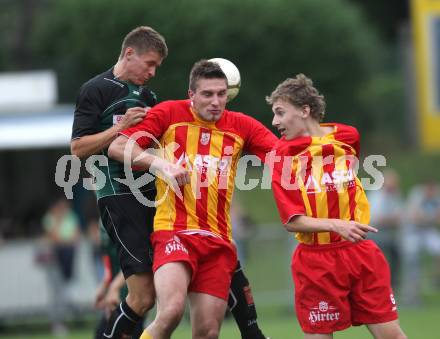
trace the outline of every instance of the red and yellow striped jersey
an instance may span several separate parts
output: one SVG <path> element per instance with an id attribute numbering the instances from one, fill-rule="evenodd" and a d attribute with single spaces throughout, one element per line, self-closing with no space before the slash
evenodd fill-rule
<path id="1" fill-rule="evenodd" d="M 237 165 L 243 151 L 257 156 L 264 161 L 266 153 L 270 152 L 277 139 L 269 130 L 256 120 L 242 113 L 225 110 L 219 121 L 210 123 L 200 119 L 191 108 L 189 99 L 177 101 L 166 101 L 149 110 L 144 120 L 139 124 L 122 132 L 126 136 L 135 138 L 135 132 L 149 133 L 137 139 L 137 143 L 143 148 L 150 146 L 153 137 L 158 139 L 161 147 L 164 151 L 164 156 L 168 161 L 182 165 L 191 171 L 191 184 L 181 187 L 183 199 L 174 193 L 163 180 L 156 178 L 157 200 L 165 197 L 162 203 L 158 205 L 154 222 L 154 231 L 169 230 L 192 232 L 208 232 L 229 241 L 231 240 L 231 224 L 229 211 L 234 188 Z"/>
<path id="2" fill-rule="evenodd" d="M 333 126 L 335 131 L 322 137 L 301 137 L 288 141 L 283 138 L 278 141 L 274 148 L 281 161 L 276 163 L 274 168 L 272 188 L 282 222 L 286 225 L 295 215 L 303 215 L 318 218 L 336 218 L 344 220 L 352 220 L 368 224 L 370 219 L 369 205 L 363 188 L 357 174 L 359 151 L 359 135 L 356 129 L 350 126 L 332 123 L 321 126 Z M 314 233 L 295 233 L 298 241 L 309 244 L 326 244 L 343 240 L 339 234 L 332 232 L 318 232 Z"/>

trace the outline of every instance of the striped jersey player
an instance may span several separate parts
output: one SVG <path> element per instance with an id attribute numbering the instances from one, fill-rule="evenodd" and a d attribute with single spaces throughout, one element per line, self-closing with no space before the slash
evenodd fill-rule
<path id="1" fill-rule="evenodd" d="M 400 339 L 406 338 L 399 325 L 396 302 L 391 287 L 389 266 L 382 252 L 374 242 L 366 239 L 368 232 L 377 232 L 376 228 L 369 225 L 370 211 L 363 187 L 356 175 L 357 161 L 359 154 L 359 132 L 353 127 L 335 123 L 319 124 L 325 112 L 325 99 L 313 85 L 312 81 L 301 73 L 294 78 L 289 78 L 279 84 L 267 99 L 274 113 L 273 124 L 282 136 L 274 148 L 280 161 L 275 164 L 272 186 L 281 219 L 287 231 L 294 232 L 300 243 L 293 253 L 291 267 L 295 288 L 295 301 L 296 315 L 306 338 L 333 338 L 333 332 L 343 330 L 353 325 L 365 324 L 375 338 Z"/>
<path id="2" fill-rule="evenodd" d="M 237 263 L 236 251 L 232 241 L 231 222 L 229 214 L 238 162 L 243 152 L 253 154 L 264 160 L 278 139 L 259 122 L 245 114 L 225 109 L 227 97 L 226 77 L 217 64 L 207 61 L 200 61 L 194 65 L 190 77 L 189 100 L 166 101 L 152 108 L 141 123 L 124 131 L 111 145 L 109 151 L 111 155 L 120 161 L 124 160 L 124 150 L 132 140 L 137 140 L 128 155 L 134 165 L 149 169 L 159 175 L 156 183 L 158 204 L 154 222 L 152 241 L 154 248 L 154 270 L 159 310 L 155 320 L 144 332 L 142 339 L 168 337 L 180 321 L 184 311 L 185 298 L 189 296 L 193 322 L 193 335 L 203 337 L 207 333 L 218 334 L 225 312 L 232 275 Z M 146 155 L 141 152 L 148 147 L 160 148 L 162 156 Z"/>

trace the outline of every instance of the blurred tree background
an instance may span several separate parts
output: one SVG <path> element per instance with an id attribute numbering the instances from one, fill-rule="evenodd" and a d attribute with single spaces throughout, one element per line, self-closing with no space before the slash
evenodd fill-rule
<path id="1" fill-rule="evenodd" d="M 316 0 L 218 0 L 214 2 L 203 0 L 130 0 L 123 2 L 116 0 L 2 0 L 0 37 L 4 47 L 0 50 L 0 68 L 4 71 L 35 69 L 55 69 L 59 82 L 59 97 L 61 102 L 74 102 L 79 86 L 92 76 L 105 70 L 115 63 L 120 51 L 120 43 L 127 32 L 138 25 L 151 25 L 165 36 L 171 53 L 161 67 L 157 77 L 149 83 L 162 100 L 186 97 L 188 74 L 193 63 L 201 58 L 224 57 L 234 62 L 242 72 L 242 89 L 239 97 L 229 108 L 244 111 L 270 125 L 271 113 L 264 99 L 281 80 L 301 72 L 311 77 L 327 98 L 327 121 L 342 121 L 356 125 L 371 143 L 379 135 L 392 141 L 389 147 L 405 146 L 403 77 L 400 63 L 395 61 L 398 53 L 397 25 L 407 14 L 406 1 Z"/>
<path id="2" fill-rule="evenodd" d="M 170 53 L 149 85 L 161 100 L 186 98 L 189 72 L 194 62 L 202 58 L 223 57 L 232 60 L 241 71 L 242 85 L 239 97 L 230 104 L 231 109 L 244 111 L 270 126 L 272 114 L 264 99 L 280 81 L 301 72 L 312 78 L 327 100 L 327 121 L 344 122 L 356 126 L 362 134 L 362 156 L 381 154 L 387 158 L 387 166 L 395 168 L 400 175 L 404 196 L 416 184 L 428 177 L 440 181 L 440 171 L 436 171 L 440 156 L 421 152 L 412 137 L 418 120 L 409 115 L 409 96 L 405 59 L 405 44 L 410 41 L 409 0 L 216 0 L 0 0 L 0 72 L 51 69 L 58 75 L 59 103 L 74 103 L 81 84 L 114 65 L 119 55 L 122 39 L 133 28 L 140 25 L 151 25 L 166 37 Z M 293 242 L 280 227 L 278 215 L 271 190 L 237 191 L 239 200 L 257 225 L 252 236 L 246 268 L 256 295 L 264 326 L 274 338 L 280 323 L 289 324 L 285 337 L 292 336 L 290 325 L 285 316 L 292 316 L 286 305 L 291 303 L 290 273 L 286 272 Z M 0 203 L 0 214 L 7 216 L 10 227 L 6 239 L 30 237 L 38 232 L 39 213 L 52 193 L 44 188 L 53 185 L 54 161 L 70 150 L 65 148 L 50 150 L 13 150 L 2 153 L 0 158 L 9 181 L 3 199 L 9 203 Z M 428 338 L 434 331 L 429 316 L 438 313 L 438 292 L 432 299 L 428 284 L 427 307 L 422 314 L 419 309 L 403 312 L 403 323 L 410 337 Z M 45 176 L 33 179 L 43 188 L 27 190 L 24 196 L 14 183 L 35 168 Z M 260 170 L 248 173 L 249 178 L 261 178 Z M 345 337 L 360 338 L 364 336 L 350 333 Z M 20 200 L 10 199 L 16 190 Z M 272 329 L 270 318 L 278 321 Z M 83 332 L 91 333 L 89 327 L 84 327 Z M 21 265 L 15 271 L 22 275 Z M 30 337 L 17 335 L 12 338 Z M 369 177 L 361 171 L 361 177 Z"/>

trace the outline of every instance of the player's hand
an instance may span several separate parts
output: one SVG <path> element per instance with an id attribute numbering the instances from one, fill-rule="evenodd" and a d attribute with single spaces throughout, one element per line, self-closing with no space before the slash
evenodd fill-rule
<path id="1" fill-rule="evenodd" d="M 94 305 L 95 308 L 100 309 L 104 309 L 105 305 L 105 298 L 107 290 L 106 286 L 103 284 L 101 284 L 98 288 L 95 294 Z"/>
<path id="2" fill-rule="evenodd" d="M 183 167 L 178 164 L 173 164 L 163 159 L 157 158 L 153 162 L 150 168 L 150 172 L 168 183 L 179 198 L 183 199 L 180 187 L 190 183 L 191 181 L 191 176 L 189 171 Z"/>
<path id="3" fill-rule="evenodd" d="M 190 172 L 186 169 L 178 165 L 171 163 L 164 167 L 163 172 L 168 179 L 172 184 L 176 183 L 178 186 L 182 186 L 190 183 L 191 179 L 190 176 Z"/>
<path id="4" fill-rule="evenodd" d="M 333 224 L 335 231 L 343 237 L 343 238 L 352 242 L 358 242 L 364 240 L 366 237 L 368 232 L 373 232 L 375 233 L 379 231 L 371 226 L 353 221 L 348 221 L 337 219 L 333 219 Z"/>
<path id="5" fill-rule="evenodd" d="M 104 310 L 106 315 L 110 316 L 114 309 L 119 305 L 121 301 L 120 297 L 120 293 L 119 289 L 115 288 L 109 288 L 109 289 L 105 297 L 104 304 Z"/>
<path id="6" fill-rule="evenodd" d="M 146 115 L 147 111 L 151 108 L 149 107 L 132 107 L 134 108 L 129 108 L 118 124 L 118 128 L 120 132 L 121 131 L 125 129 L 135 125 L 142 121 Z"/>

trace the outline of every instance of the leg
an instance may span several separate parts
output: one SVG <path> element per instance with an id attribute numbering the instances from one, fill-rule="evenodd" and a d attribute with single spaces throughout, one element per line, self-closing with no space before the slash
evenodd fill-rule
<path id="1" fill-rule="evenodd" d="M 154 275 L 154 282 L 156 287 L 157 305 L 157 312 L 155 320 L 148 326 L 141 338 L 169 339 L 182 318 L 185 308 L 185 302 L 187 294 L 187 289 L 191 279 L 191 271 L 185 262 L 171 262 L 164 265 L 157 269 Z"/>
<path id="2" fill-rule="evenodd" d="M 238 261 L 236 269 L 232 278 L 229 295 L 228 305 L 231 312 L 232 313 L 241 333 L 242 339 L 264 339 L 266 338 L 261 331 L 257 322 L 257 313 L 248 279 L 245 276 L 241 266 L 240 261 Z"/>
<path id="3" fill-rule="evenodd" d="M 152 262 L 150 238 L 150 228 L 153 222 L 154 210 L 141 205 L 133 195 L 123 195 L 119 196 L 110 196 L 97 200 L 103 224 L 109 236 L 114 243 L 119 260 L 120 266 L 126 280 L 128 291 L 127 297 L 111 314 L 108 325 L 104 335 L 105 338 L 119 339 L 124 335 L 132 335 L 136 325 L 153 305 L 155 296 L 152 269 Z"/>
<path id="4" fill-rule="evenodd" d="M 333 338 L 333 334 L 320 334 L 304 333 L 304 339 L 329 339 Z"/>
<path id="5" fill-rule="evenodd" d="M 136 339 L 140 338 L 144 330 L 145 317 L 142 320 L 137 323 L 134 330 L 133 329 L 132 339 Z"/>
<path id="6" fill-rule="evenodd" d="M 226 309 L 227 304 L 225 300 L 208 294 L 191 292 L 189 296 L 191 312 L 192 336 L 193 339 L 217 339 L 219 336 L 221 323 L 222 323 Z"/>
<path id="7" fill-rule="evenodd" d="M 126 301 L 128 305 L 137 315 L 141 316 L 145 315 L 147 311 L 151 309 L 154 305 L 155 299 L 155 295 L 153 277 L 152 271 L 148 273 L 134 274 L 127 278 L 126 281 L 128 289 L 128 295 Z"/>
<path id="8" fill-rule="evenodd" d="M 407 337 L 404 333 L 401 328 L 398 320 L 394 320 L 389 322 L 384 323 L 374 324 L 367 325 L 367 327 L 372 334 L 375 339 L 407 339 Z"/>
<path id="9" fill-rule="evenodd" d="M 117 339 L 132 335 L 136 327 L 148 310 L 154 306 L 155 295 L 154 294 L 154 287 L 152 273 L 140 273 L 129 276 L 126 281 L 128 287 L 129 293 L 125 301 L 122 302 L 112 313 L 110 317 L 104 334 L 104 338 L 108 338 Z"/>
<path id="10" fill-rule="evenodd" d="M 99 320 L 98 324 L 96 326 L 95 330 L 95 334 L 94 339 L 101 339 L 106 328 L 107 324 L 107 318 L 104 316 L 106 315 L 102 315 Z"/>

